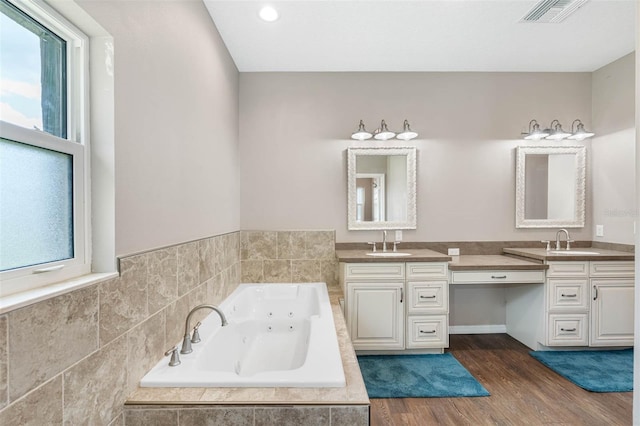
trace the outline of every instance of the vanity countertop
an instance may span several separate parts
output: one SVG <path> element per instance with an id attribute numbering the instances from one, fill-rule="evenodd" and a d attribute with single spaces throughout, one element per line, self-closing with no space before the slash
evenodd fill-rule
<path id="1" fill-rule="evenodd" d="M 385 262 L 447 262 L 451 260 L 451 256 L 428 249 L 399 249 L 398 251 L 402 253 L 410 253 L 410 256 L 406 256 L 392 257 L 392 252 L 388 252 L 391 256 L 371 256 L 365 253 L 371 253 L 371 251 L 361 250 L 336 250 L 336 255 L 339 262 L 350 263 Z"/>
<path id="2" fill-rule="evenodd" d="M 542 248 L 504 248 L 503 253 L 541 261 L 634 261 L 634 253 L 589 247 L 590 248 L 576 248 L 573 254 L 571 250 L 566 254 L 560 254 L 552 253 Z"/>
<path id="3" fill-rule="evenodd" d="M 463 255 L 459 256 L 452 256 L 452 259 L 449 263 L 449 270 L 455 271 L 474 270 L 543 270 L 548 269 L 548 265 L 544 264 L 539 261 L 529 260 L 518 258 L 512 256 L 498 255 Z"/>

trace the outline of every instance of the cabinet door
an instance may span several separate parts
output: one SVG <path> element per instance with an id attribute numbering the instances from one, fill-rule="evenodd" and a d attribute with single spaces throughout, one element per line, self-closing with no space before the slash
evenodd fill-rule
<path id="1" fill-rule="evenodd" d="M 634 279 L 630 278 L 622 279 L 591 279 L 592 290 L 590 346 L 629 346 L 634 344 Z"/>
<path id="2" fill-rule="evenodd" d="M 347 283 L 348 291 L 348 313 L 347 323 L 354 349 L 359 350 L 392 350 L 404 349 L 404 282 L 391 282 L 389 283 Z"/>

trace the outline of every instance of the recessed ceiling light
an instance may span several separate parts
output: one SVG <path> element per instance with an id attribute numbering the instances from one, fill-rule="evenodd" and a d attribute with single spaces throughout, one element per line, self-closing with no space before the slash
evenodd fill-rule
<path id="1" fill-rule="evenodd" d="M 265 6 L 259 11 L 259 15 L 261 19 L 267 22 L 272 22 L 277 20 L 279 16 L 277 10 L 271 6 Z"/>

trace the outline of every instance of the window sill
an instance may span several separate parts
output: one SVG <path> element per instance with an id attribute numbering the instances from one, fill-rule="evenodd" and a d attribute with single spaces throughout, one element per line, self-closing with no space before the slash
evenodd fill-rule
<path id="1" fill-rule="evenodd" d="M 47 286 L 29 290 L 27 291 L 6 296 L 0 298 L 0 314 L 2 314 L 51 298 L 102 282 L 118 276 L 118 272 L 110 272 L 108 273 L 93 273 Z"/>

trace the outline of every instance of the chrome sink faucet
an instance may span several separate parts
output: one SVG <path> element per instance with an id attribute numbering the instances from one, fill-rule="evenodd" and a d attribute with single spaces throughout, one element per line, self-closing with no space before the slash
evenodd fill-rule
<path id="1" fill-rule="evenodd" d="M 201 309 L 210 309 L 216 312 L 220 317 L 222 326 L 229 325 L 224 314 L 218 307 L 211 305 L 203 304 L 195 307 L 190 311 L 186 318 L 185 327 L 185 332 L 182 347 L 180 351 L 181 354 L 187 354 L 192 352 L 192 343 L 196 343 L 200 340 L 198 335 L 197 339 L 194 332 L 194 339 L 191 338 L 190 331 L 190 322 L 192 315 L 196 312 Z"/>
<path id="2" fill-rule="evenodd" d="M 560 234 L 564 231 L 566 238 L 566 250 L 570 250 L 570 243 L 574 240 L 571 240 L 569 235 L 569 231 L 565 229 L 561 229 L 557 231 L 556 236 L 556 250 L 561 250 Z"/>
<path id="3" fill-rule="evenodd" d="M 383 235 L 382 246 L 382 250 L 383 252 L 387 252 L 386 237 L 387 239 L 387 231 L 385 230 L 382 231 Z"/>

